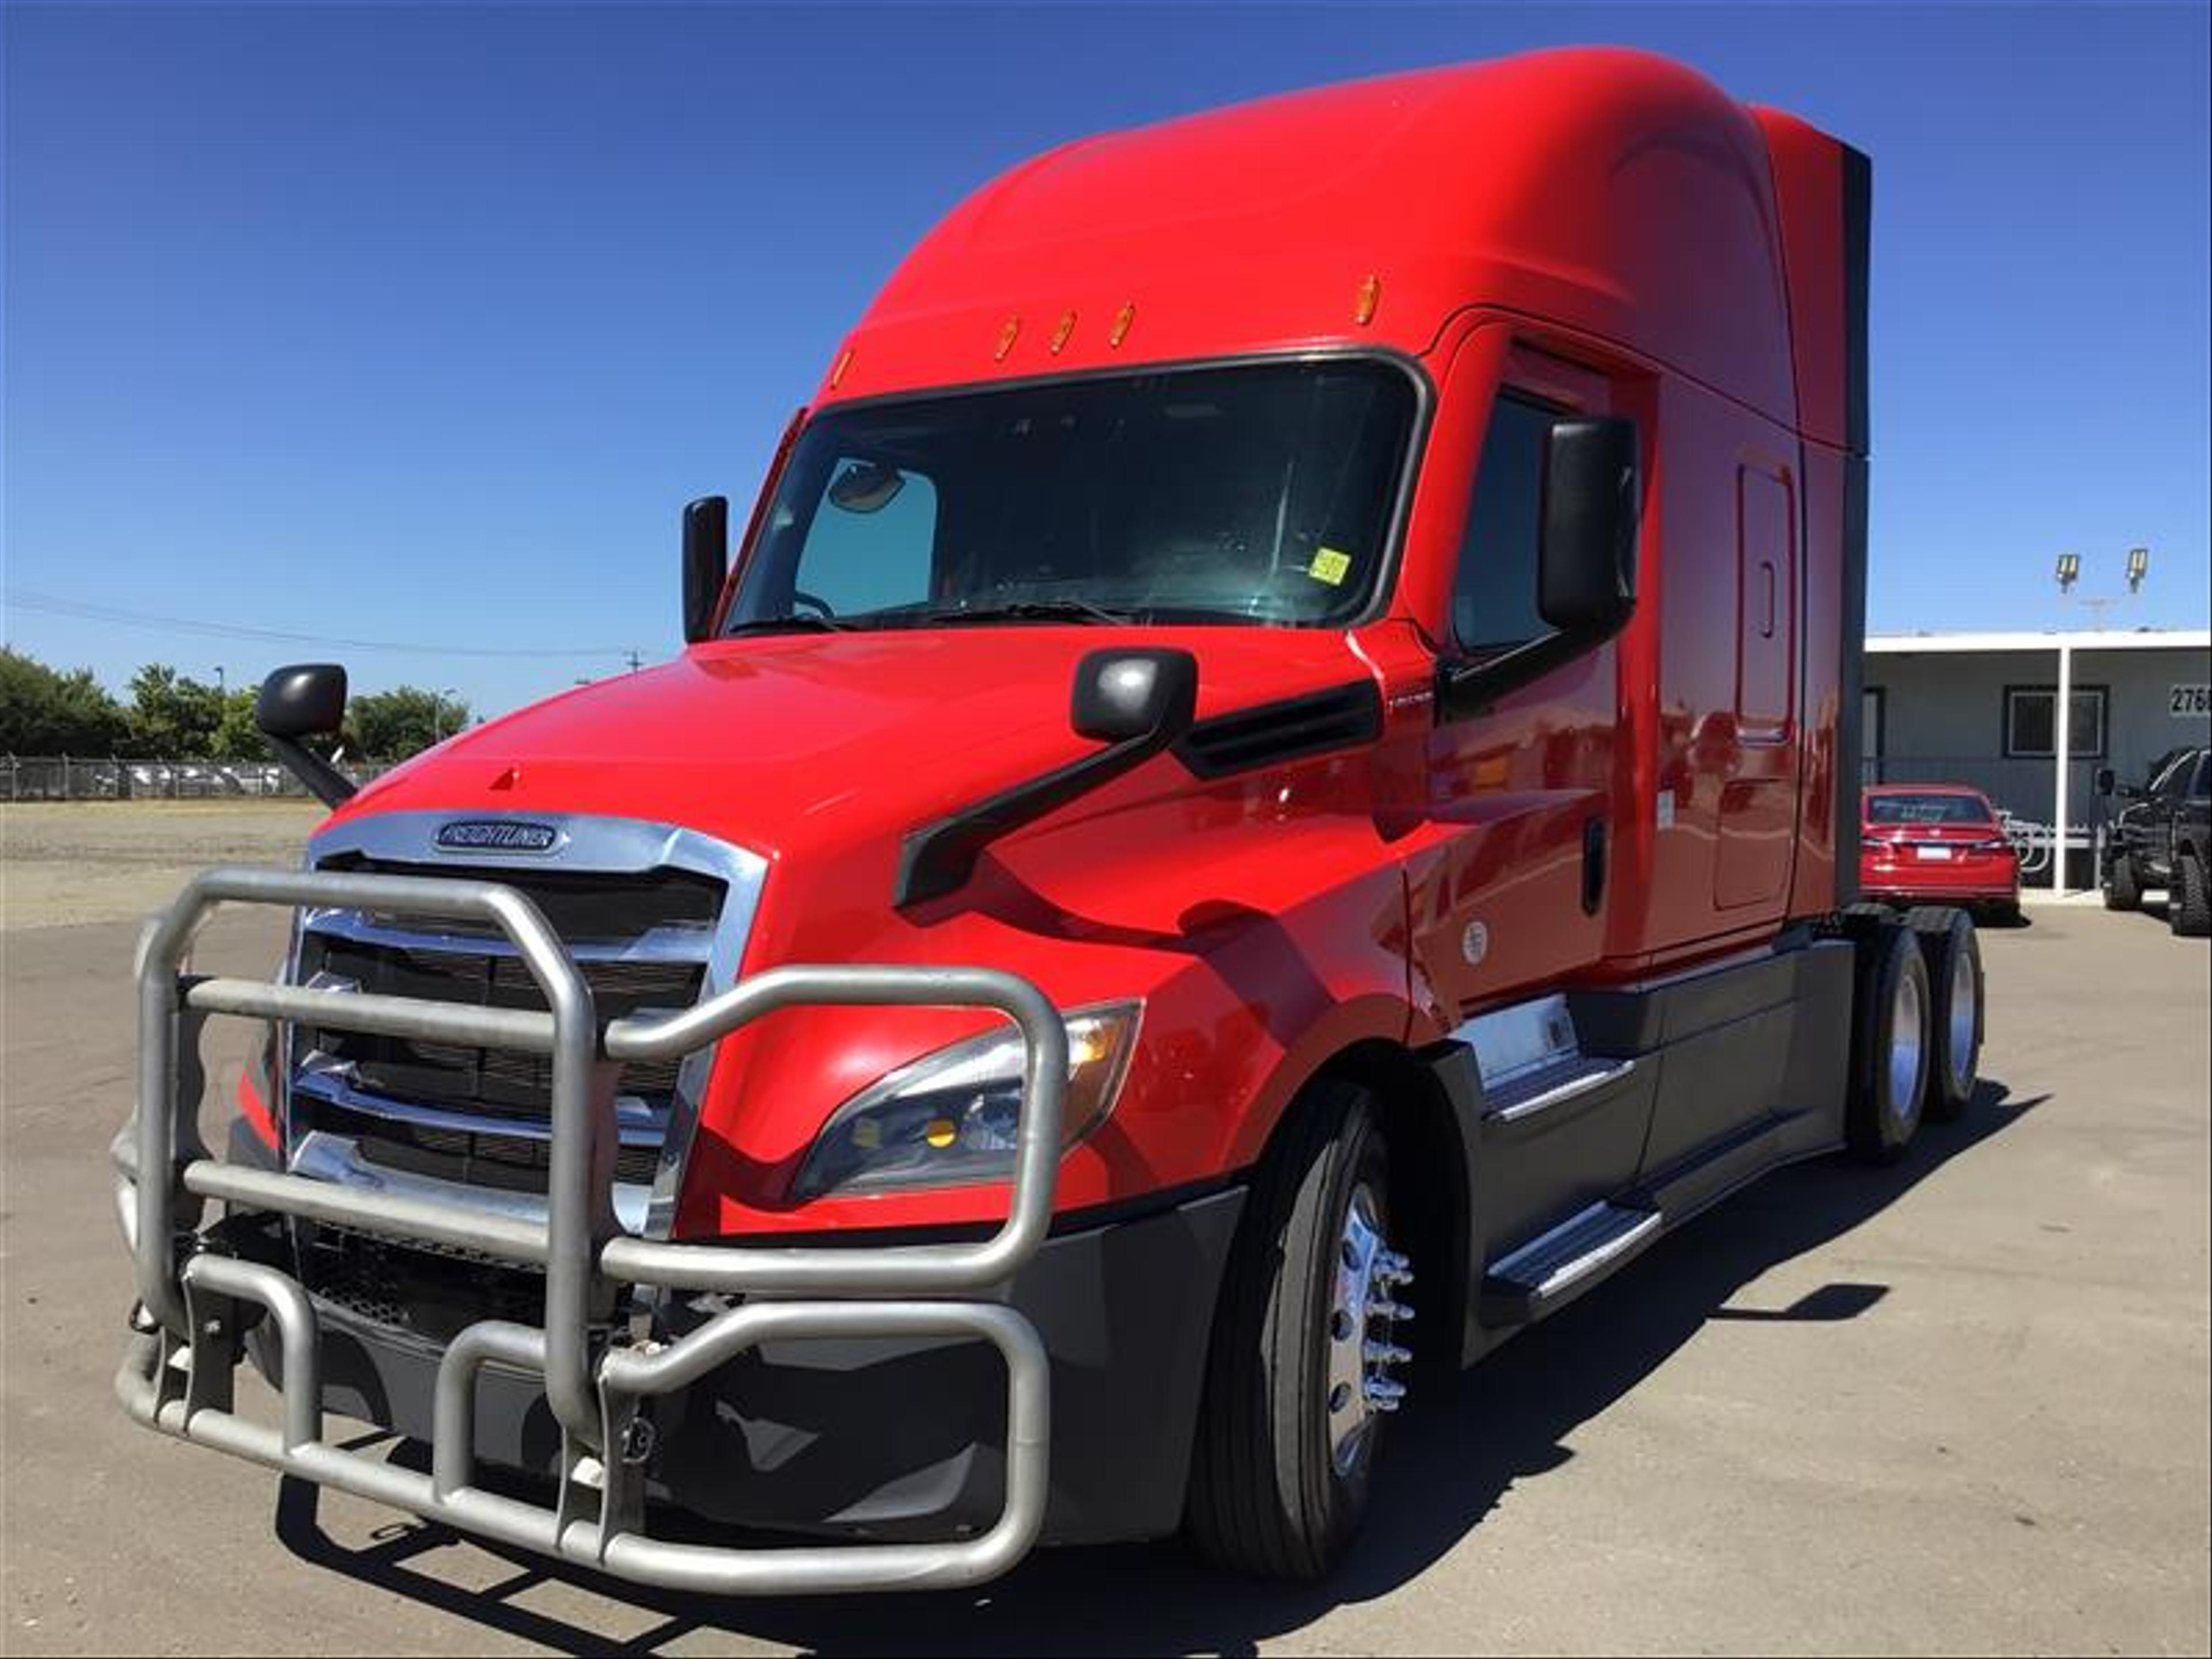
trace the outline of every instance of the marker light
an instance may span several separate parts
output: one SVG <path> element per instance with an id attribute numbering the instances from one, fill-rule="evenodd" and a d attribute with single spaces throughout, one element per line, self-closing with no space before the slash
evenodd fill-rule
<path id="1" fill-rule="evenodd" d="M 1370 323 L 1377 309 L 1381 286 L 1378 275 L 1370 274 L 1360 284 L 1356 293 L 1353 317 L 1356 325 L 1364 326 Z"/>
<path id="2" fill-rule="evenodd" d="M 1109 348 L 1118 349 L 1127 336 L 1133 323 L 1136 307 L 1133 301 L 1123 304 L 1117 313 L 1109 331 L 1108 343 Z"/>
<path id="3" fill-rule="evenodd" d="M 1054 356 L 1059 355 L 1066 344 L 1077 320 L 1077 313 L 1071 308 L 1061 316 L 1048 343 L 1048 351 Z"/>
<path id="4" fill-rule="evenodd" d="M 994 362 L 1004 362 L 1011 350 L 1020 331 L 1020 320 L 1018 316 L 1010 316 L 1006 321 L 1000 332 L 994 352 Z"/>
<path id="5" fill-rule="evenodd" d="M 842 1105 L 819 1134 L 793 1187 L 801 1200 L 833 1193 L 977 1184 L 1010 1179 L 1022 1101 L 1023 1042 L 1011 1029 L 951 1045 L 892 1073 Z M 1133 1048 L 1141 1005 L 1124 1002 L 1066 1013 L 1070 1071 L 1062 1125 L 1063 1148 L 1071 1148 L 1092 1133 L 1111 1111 Z"/>
<path id="6" fill-rule="evenodd" d="M 829 384 L 833 391 L 839 387 L 852 362 L 854 354 L 853 349 L 848 346 L 842 350 L 836 361 L 830 374 Z"/>

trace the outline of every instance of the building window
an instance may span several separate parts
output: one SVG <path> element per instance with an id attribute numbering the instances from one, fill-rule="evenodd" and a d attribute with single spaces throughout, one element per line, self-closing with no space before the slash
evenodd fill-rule
<path id="1" fill-rule="evenodd" d="M 2008 757 L 2052 757 L 2056 753 L 2057 693 L 2056 686 L 2007 686 L 2004 695 L 2004 754 Z M 2100 758 L 2106 755 L 2106 687 L 2076 685 L 2071 690 L 2069 748 L 2073 758 Z"/>

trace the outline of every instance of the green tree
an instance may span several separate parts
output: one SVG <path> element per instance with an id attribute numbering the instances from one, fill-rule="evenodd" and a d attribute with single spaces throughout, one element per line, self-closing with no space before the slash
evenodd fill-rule
<path id="1" fill-rule="evenodd" d="M 404 685 L 353 698 L 347 714 L 348 750 L 356 758 L 380 763 L 400 762 L 467 725 L 470 710 L 465 703 L 420 687 Z"/>
<path id="2" fill-rule="evenodd" d="M 12 648 L 0 647 L 0 752 L 29 756 L 111 755 L 127 744 L 131 728 L 125 711 L 86 669 L 64 673 Z"/>
<path id="3" fill-rule="evenodd" d="M 272 754 L 254 719 L 255 691 L 243 689 L 228 692 L 222 696 L 217 725 L 211 738 L 209 753 L 214 759 L 233 762 L 264 762 L 272 759 Z"/>
<path id="4" fill-rule="evenodd" d="M 147 664 L 132 677 L 129 687 L 132 699 L 131 715 L 134 748 L 150 758 L 209 758 L 223 718 L 225 696 L 216 687 L 182 675 L 167 664 Z"/>

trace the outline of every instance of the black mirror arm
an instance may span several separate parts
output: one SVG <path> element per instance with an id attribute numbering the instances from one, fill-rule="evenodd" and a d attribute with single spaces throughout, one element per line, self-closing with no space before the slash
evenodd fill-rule
<path id="1" fill-rule="evenodd" d="M 264 741 L 287 770 L 328 807 L 336 808 L 357 793 L 357 786 L 330 763 L 293 738 L 279 737 L 264 732 Z"/>
<path id="2" fill-rule="evenodd" d="M 1553 632 L 1480 661 L 1443 661 L 1437 670 L 1437 708 L 1440 719 L 1467 718 L 1486 712 L 1500 699 L 1541 678 L 1614 636 L 1625 624 L 1624 621 L 1603 631 Z"/>
<path id="3" fill-rule="evenodd" d="M 975 803 L 909 833 L 903 842 L 892 901 L 896 908 L 907 908 L 958 890 L 971 877 L 977 857 L 994 842 L 1127 772 L 1171 746 L 1182 734 L 1176 725 L 1164 724 L 1147 732 L 1116 743 Z"/>

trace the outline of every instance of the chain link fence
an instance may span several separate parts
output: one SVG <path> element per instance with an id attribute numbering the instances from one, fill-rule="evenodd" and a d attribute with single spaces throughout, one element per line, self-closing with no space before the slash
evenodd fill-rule
<path id="1" fill-rule="evenodd" d="M 0 756 L 0 801 L 144 799 L 214 799 L 268 797 L 306 798 L 307 791 L 276 762 L 175 761 L 71 757 L 22 757 Z M 358 786 L 389 769 L 382 764 L 342 764 L 338 769 Z"/>

